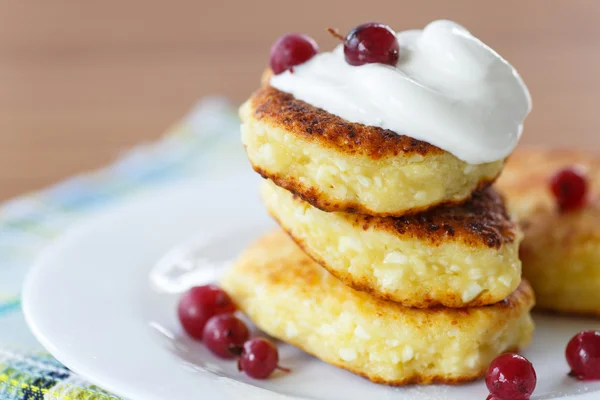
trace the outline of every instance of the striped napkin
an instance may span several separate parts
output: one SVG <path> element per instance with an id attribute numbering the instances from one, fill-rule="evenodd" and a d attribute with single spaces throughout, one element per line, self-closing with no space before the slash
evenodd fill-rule
<path id="1" fill-rule="evenodd" d="M 210 171 L 209 165 L 227 165 L 223 159 L 240 161 L 239 122 L 232 108 L 222 99 L 212 98 L 200 102 L 184 120 L 157 142 L 135 148 L 104 169 L 75 177 L 45 190 L 10 201 L 0 207 L 0 400 L 38 400 L 47 399 L 78 400 L 117 399 L 119 398 L 85 381 L 46 353 L 28 330 L 20 306 L 20 291 L 26 273 L 42 249 L 74 222 L 109 205 L 114 205 L 142 189 L 146 189 L 191 176 L 200 176 Z"/>

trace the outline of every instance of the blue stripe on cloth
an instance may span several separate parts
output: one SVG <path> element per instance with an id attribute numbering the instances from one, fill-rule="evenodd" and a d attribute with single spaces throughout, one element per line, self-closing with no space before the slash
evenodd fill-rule
<path id="1" fill-rule="evenodd" d="M 196 177 L 216 173 L 215 166 L 224 173 L 235 162 L 247 163 L 239 137 L 239 120 L 234 110 L 221 100 L 211 99 L 200 104 L 186 118 L 159 141 L 138 147 L 126 153 L 108 167 L 77 176 L 52 187 L 14 200 L 0 206 L 0 324 L 0 400 L 118 400 L 119 398 L 89 383 L 69 370 L 52 357 L 33 350 L 23 352 L 9 349 L 16 348 L 30 348 L 33 337 L 23 334 L 25 329 L 19 294 L 24 277 L 40 251 L 72 224 L 102 208 L 121 202 L 138 191 L 156 187 L 163 183 L 191 176 Z"/>
<path id="2" fill-rule="evenodd" d="M 20 309 L 21 303 L 20 298 L 15 298 L 17 299 L 13 299 L 6 301 L 4 301 L 0 303 L 0 316 L 7 314 L 13 311 L 18 310 Z"/>

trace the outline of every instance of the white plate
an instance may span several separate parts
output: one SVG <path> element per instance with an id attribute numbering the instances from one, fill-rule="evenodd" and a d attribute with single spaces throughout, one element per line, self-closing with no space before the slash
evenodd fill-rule
<path id="1" fill-rule="evenodd" d="M 46 251 L 31 271 L 23 292 L 24 311 L 29 325 L 40 342 L 60 361 L 95 384 L 126 398 L 143 400 L 208 398 L 213 399 L 283 399 L 287 398 L 330 399 L 485 399 L 487 393 L 483 382 L 454 387 L 440 385 L 394 388 L 373 384 L 361 378 L 323 363 L 289 346 L 281 344 L 282 363 L 294 372 L 265 381 L 252 381 L 236 371 L 234 362 L 217 360 L 200 345 L 187 339 L 178 325 L 175 309 L 176 295 L 161 293 L 152 288 L 149 277 L 152 266 L 174 246 L 192 238 L 205 244 L 205 257 L 221 264 L 235 256 L 254 238 L 272 226 L 257 198 L 256 191 L 257 179 L 248 172 L 240 172 L 215 181 L 188 181 L 142 194 L 128 202 L 82 222 L 71 230 Z M 536 367 L 539 382 L 533 399 L 560 398 L 578 393 L 577 399 L 600 399 L 600 382 L 578 382 L 566 376 L 568 369 L 564 357 L 564 347 L 573 334 L 583 329 L 600 329 L 600 323 L 592 320 L 536 316 L 537 328 L 533 344 L 525 353 Z"/>

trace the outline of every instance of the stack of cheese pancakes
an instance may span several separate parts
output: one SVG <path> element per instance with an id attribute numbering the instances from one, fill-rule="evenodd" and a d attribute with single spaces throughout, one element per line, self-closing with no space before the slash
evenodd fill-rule
<path id="1" fill-rule="evenodd" d="M 529 342 L 534 328 L 529 314 L 534 302 L 532 290 L 522 278 L 518 250 L 522 235 L 506 211 L 503 198 L 491 187 L 520 138 L 523 122 L 531 107 L 527 88 L 512 65 L 462 27 L 450 21 L 434 21 L 424 29 L 396 33 L 399 55 L 394 65 L 375 63 L 350 65 L 342 45 L 331 52 L 323 52 L 288 70 L 264 74 L 263 86 L 241 107 L 242 137 L 252 167 L 266 179 L 262 188 L 263 202 L 282 229 L 263 237 L 246 252 L 223 279 L 223 286 L 241 308 L 264 331 L 326 361 L 381 383 L 393 384 L 445 382 L 456 383 L 481 377 L 491 360 L 502 352 L 519 350 Z"/>

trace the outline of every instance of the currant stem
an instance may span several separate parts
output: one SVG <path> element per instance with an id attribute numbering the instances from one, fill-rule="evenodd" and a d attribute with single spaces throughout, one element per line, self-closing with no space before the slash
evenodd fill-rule
<path id="1" fill-rule="evenodd" d="M 241 355 L 243 351 L 243 348 L 244 347 L 231 345 L 231 346 L 228 347 L 228 351 L 234 356 L 241 356 Z"/>
<path id="2" fill-rule="evenodd" d="M 283 367 L 279 365 L 277 365 L 276 368 L 277 369 L 285 373 L 290 373 L 291 371 L 291 369 L 289 368 Z"/>
<path id="3" fill-rule="evenodd" d="M 343 41 L 345 40 L 345 37 L 344 37 L 340 34 L 338 29 L 332 28 L 328 28 L 327 30 L 333 37 Z"/>

